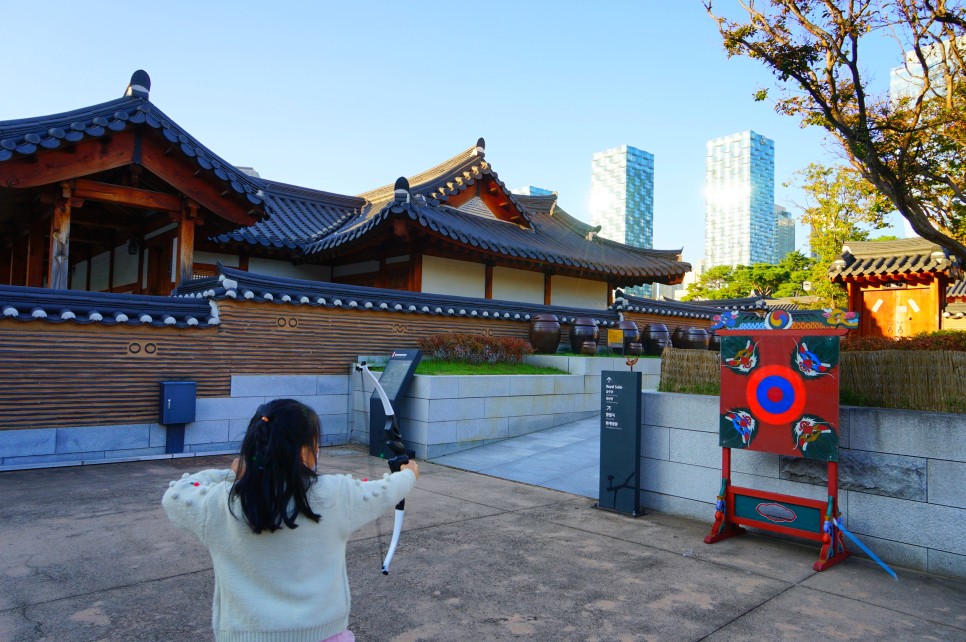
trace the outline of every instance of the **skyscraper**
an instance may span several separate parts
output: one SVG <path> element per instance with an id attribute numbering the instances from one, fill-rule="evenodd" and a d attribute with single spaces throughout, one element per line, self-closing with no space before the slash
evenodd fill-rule
<path id="1" fill-rule="evenodd" d="M 796 249 L 795 236 L 795 221 L 790 212 L 784 207 L 776 204 L 774 208 L 776 224 L 774 245 L 775 249 L 774 259 L 772 262 L 777 263 L 781 261 L 790 253 Z"/>
<path id="2" fill-rule="evenodd" d="M 530 196 L 551 196 L 554 192 L 551 190 L 530 185 L 528 185 L 511 190 L 511 193 Z"/>
<path id="3" fill-rule="evenodd" d="M 601 226 L 600 236 L 636 247 L 651 248 L 653 244 L 653 213 L 654 157 L 648 152 L 626 145 L 596 153 L 592 156 L 591 194 L 591 216 L 592 224 Z M 650 297 L 651 285 L 643 285 L 635 288 L 625 288 L 628 293 L 639 296 Z"/>
<path id="4" fill-rule="evenodd" d="M 746 131 L 708 141 L 706 148 L 706 169 L 705 192 L 706 213 L 705 236 L 705 266 L 710 267 L 721 265 L 749 265 L 759 262 L 774 262 L 776 217 L 774 207 L 774 141 L 752 131 Z"/>

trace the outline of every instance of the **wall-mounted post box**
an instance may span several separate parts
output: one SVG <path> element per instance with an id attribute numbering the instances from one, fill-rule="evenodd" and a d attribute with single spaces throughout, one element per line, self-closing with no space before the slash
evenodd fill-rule
<path id="1" fill-rule="evenodd" d="M 196 411 L 196 382 L 178 381 L 160 382 L 160 396 L 159 423 L 166 426 L 166 453 L 180 453 L 184 451 L 184 436 L 185 424 L 195 421 Z"/>

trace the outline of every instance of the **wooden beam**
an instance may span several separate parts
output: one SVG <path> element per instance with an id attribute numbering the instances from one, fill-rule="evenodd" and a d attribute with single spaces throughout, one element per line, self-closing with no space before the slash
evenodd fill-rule
<path id="1" fill-rule="evenodd" d="M 69 267 L 69 247 L 70 237 L 72 190 L 69 183 L 62 183 L 62 191 L 54 206 L 50 229 L 50 241 L 47 280 L 47 287 L 54 289 L 68 289 Z"/>
<path id="2" fill-rule="evenodd" d="M 177 285 L 188 283 L 192 280 L 193 273 L 195 228 L 198 207 L 196 203 L 188 202 L 182 212 L 178 229 L 178 268 Z"/>
<path id="3" fill-rule="evenodd" d="M 485 291 L 484 298 L 489 299 L 493 299 L 493 266 L 490 262 L 485 265 Z"/>
<path id="4" fill-rule="evenodd" d="M 124 166 L 133 162 L 134 154 L 134 131 L 126 131 L 115 135 L 81 141 L 75 145 L 64 145 L 54 150 L 42 150 L 31 156 L 15 158 L 0 164 L 0 186 L 15 188 L 19 189 L 47 185 Z"/>
<path id="5" fill-rule="evenodd" d="M 256 218 L 247 213 L 254 207 L 244 195 L 237 194 L 229 187 L 226 194 L 224 186 L 217 186 L 207 180 L 198 179 L 194 174 L 194 170 L 184 159 L 167 156 L 163 145 L 153 137 L 145 137 L 142 144 L 142 165 L 183 194 L 201 206 L 209 210 L 219 217 L 234 224 L 247 226 L 256 222 Z"/>
<path id="6" fill-rule="evenodd" d="M 544 273 L 544 305 L 551 305 L 552 295 L 552 275 L 549 273 Z"/>
<path id="7" fill-rule="evenodd" d="M 74 196 L 88 200 L 101 202 L 114 203 L 142 209 L 152 209 L 170 211 L 180 211 L 182 206 L 182 200 L 180 196 L 171 194 L 99 182 L 86 179 L 79 179 L 75 181 Z"/>

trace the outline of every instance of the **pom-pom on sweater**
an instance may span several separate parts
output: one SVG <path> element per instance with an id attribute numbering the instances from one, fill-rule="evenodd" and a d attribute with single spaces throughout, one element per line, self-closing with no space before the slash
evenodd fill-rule
<path id="1" fill-rule="evenodd" d="M 274 532 L 253 533 L 244 520 L 238 499 L 233 504 L 234 515 L 229 511 L 228 496 L 235 478 L 231 470 L 206 470 L 171 482 L 161 502 L 173 524 L 192 532 L 208 548 L 213 562 L 215 581 L 211 622 L 217 642 L 318 642 L 347 629 L 351 597 L 346 569 L 346 544 L 351 533 L 393 507 L 414 487 L 415 475 L 407 469 L 366 483 L 346 475 L 320 475 L 307 491 L 311 508 L 322 517 L 318 523 L 299 514 L 295 530 L 284 527 Z"/>

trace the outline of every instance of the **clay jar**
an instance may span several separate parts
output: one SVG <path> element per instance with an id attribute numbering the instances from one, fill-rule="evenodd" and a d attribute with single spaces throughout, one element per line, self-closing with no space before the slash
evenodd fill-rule
<path id="1" fill-rule="evenodd" d="M 648 325 L 644 329 L 642 339 L 643 348 L 646 355 L 655 356 L 660 356 L 666 346 L 670 345 L 670 335 L 665 324 L 653 323 Z"/>
<path id="2" fill-rule="evenodd" d="M 715 330 L 708 330 L 709 338 L 708 349 L 714 351 L 720 352 L 720 338 Z"/>
<path id="3" fill-rule="evenodd" d="M 584 350 L 584 343 L 592 342 L 596 345 L 599 335 L 599 330 L 596 323 L 592 318 L 584 317 L 575 318 L 570 328 L 570 344 L 572 352 L 580 352 L 586 354 Z"/>
<path id="4" fill-rule="evenodd" d="M 671 345 L 675 348 L 686 348 L 685 339 L 688 329 L 686 326 L 676 326 L 671 335 Z"/>
<path id="5" fill-rule="evenodd" d="M 529 340 L 534 349 L 538 353 L 546 353 L 555 354 L 560 343 L 560 324 L 556 315 L 552 314 L 539 314 L 532 317 L 529 332 Z"/>
<path id="6" fill-rule="evenodd" d="M 688 329 L 684 334 L 682 347 L 689 349 L 707 350 L 709 345 L 709 337 L 707 331 L 702 328 L 693 327 Z"/>
<path id="7" fill-rule="evenodd" d="M 623 320 L 619 322 L 618 326 L 623 332 L 623 348 L 625 354 L 635 354 L 640 355 L 641 344 L 640 343 L 641 334 L 639 329 L 634 321 Z M 638 352 L 633 352 L 631 346 L 637 346 Z"/>

